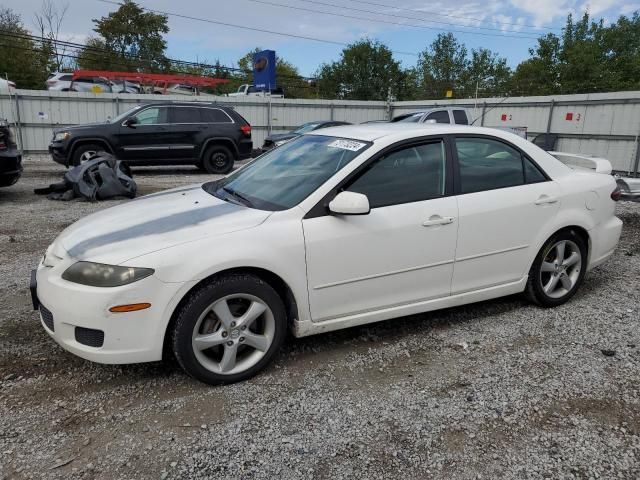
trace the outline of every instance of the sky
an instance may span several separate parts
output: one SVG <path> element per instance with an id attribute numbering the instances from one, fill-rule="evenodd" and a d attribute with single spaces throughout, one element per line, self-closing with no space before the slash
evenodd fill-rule
<path id="1" fill-rule="evenodd" d="M 595 19 L 603 18 L 608 23 L 640 9 L 640 0 L 358 0 L 137 0 L 138 4 L 147 8 L 192 17 L 184 18 L 174 15 L 168 17 L 169 28 L 167 56 L 175 59 L 213 63 L 217 60 L 228 66 L 236 66 L 239 58 L 255 47 L 276 49 L 277 55 L 296 65 L 302 75 L 313 76 L 320 63 L 338 60 L 344 45 L 365 37 L 379 40 L 393 50 L 395 58 L 406 67 L 415 65 L 418 53 L 424 50 L 439 33 L 452 31 L 469 49 L 483 47 L 491 49 L 507 59 L 508 64 L 513 67 L 529 56 L 528 50 L 536 45 L 536 37 L 550 32 L 559 34 L 568 13 L 580 16 L 587 9 Z M 106 15 L 118 6 L 98 0 L 53 0 L 58 8 L 68 4 L 68 9 L 61 28 L 63 40 L 82 43 L 93 34 L 93 19 Z M 34 31 L 34 13 L 40 10 L 43 0 L 3 0 L 2 4 L 20 14 L 26 27 Z M 201 19 L 330 41 L 325 43 L 196 20 Z"/>

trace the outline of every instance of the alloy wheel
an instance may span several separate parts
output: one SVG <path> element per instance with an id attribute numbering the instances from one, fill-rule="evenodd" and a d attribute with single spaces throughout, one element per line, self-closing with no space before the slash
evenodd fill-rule
<path id="1" fill-rule="evenodd" d="M 543 260 L 540 267 L 540 280 L 543 291 L 548 296 L 555 299 L 561 298 L 571 292 L 579 280 L 582 266 L 582 254 L 577 244 L 570 240 L 560 240 L 553 245 L 548 251 Z"/>
<path id="2" fill-rule="evenodd" d="M 199 363 L 208 370 L 217 374 L 228 375 L 240 373 L 252 367 L 262 359 L 271 345 L 275 335 L 276 325 L 273 313 L 266 303 L 259 298 L 249 294 L 234 294 L 218 299 L 206 308 L 199 317 L 193 329 L 192 342 L 193 351 Z"/>
<path id="3" fill-rule="evenodd" d="M 98 152 L 95 151 L 90 150 L 83 152 L 81 156 L 80 157 L 81 163 L 90 159 Z"/>

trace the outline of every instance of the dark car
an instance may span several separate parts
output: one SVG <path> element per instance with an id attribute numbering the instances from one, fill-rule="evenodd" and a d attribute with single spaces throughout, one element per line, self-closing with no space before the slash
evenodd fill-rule
<path id="1" fill-rule="evenodd" d="M 334 121 L 317 121 L 306 123 L 287 133 L 281 134 L 274 134 L 267 136 L 259 153 L 263 153 L 273 148 L 283 144 L 294 138 L 295 138 L 308 132 L 324 128 L 343 125 L 350 125 L 350 122 Z"/>
<path id="2" fill-rule="evenodd" d="M 21 154 L 19 152 L 12 133 L 6 122 L 0 122 L 0 187 L 4 187 L 12 185 L 16 183 L 20 177 L 23 171 Z"/>
<path id="3" fill-rule="evenodd" d="M 137 106 L 105 123 L 72 126 L 54 130 L 53 138 L 49 150 L 54 160 L 64 165 L 78 165 L 99 151 L 106 151 L 132 165 L 163 165 L 194 164 L 210 173 L 221 174 L 230 172 L 236 160 L 249 158 L 252 150 L 251 125 L 233 109 L 213 103 L 195 102 L 164 102 Z"/>

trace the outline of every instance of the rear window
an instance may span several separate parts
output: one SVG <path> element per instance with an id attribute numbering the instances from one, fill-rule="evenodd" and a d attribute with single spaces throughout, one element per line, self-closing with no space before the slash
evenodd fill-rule
<path id="1" fill-rule="evenodd" d="M 200 123 L 200 117 L 199 108 L 191 107 L 171 107 L 171 123 Z"/>
<path id="2" fill-rule="evenodd" d="M 453 114 L 454 118 L 456 124 L 468 125 L 468 119 L 465 111 L 463 110 L 453 110 Z"/>
<path id="3" fill-rule="evenodd" d="M 230 117 L 223 111 L 219 109 L 205 108 L 201 108 L 200 113 L 201 121 L 205 123 L 231 123 L 232 121 Z"/>

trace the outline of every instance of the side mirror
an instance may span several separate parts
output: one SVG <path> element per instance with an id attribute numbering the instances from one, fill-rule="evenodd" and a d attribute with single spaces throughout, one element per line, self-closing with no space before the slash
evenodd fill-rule
<path id="1" fill-rule="evenodd" d="M 138 124 L 138 121 L 136 117 L 129 117 L 129 118 L 125 120 L 124 125 L 131 128 L 135 128 L 135 125 Z"/>
<path id="2" fill-rule="evenodd" d="M 338 194 L 329 204 L 329 210 L 333 213 L 343 215 L 365 215 L 370 213 L 370 207 L 368 199 L 366 195 L 360 193 L 345 191 Z"/>

